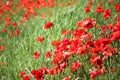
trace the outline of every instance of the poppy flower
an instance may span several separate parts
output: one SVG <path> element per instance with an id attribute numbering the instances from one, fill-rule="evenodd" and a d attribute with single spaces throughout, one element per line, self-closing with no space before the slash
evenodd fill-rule
<path id="1" fill-rule="evenodd" d="M 34 52 L 33 58 L 37 59 L 38 57 L 39 59 L 40 53 L 41 52 L 36 52 L 38 51 Z"/>
<path id="2" fill-rule="evenodd" d="M 13 30 L 9 35 L 10 38 L 14 36 L 15 34 L 15 32 Z"/>
<path id="3" fill-rule="evenodd" d="M 70 78 L 68 77 L 66 77 L 62 80 L 70 80 Z"/>
<path id="4" fill-rule="evenodd" d="M 106 69 L 105 67 L 99 70 L 101 75 L 105 74 L 107 70 Z"/>
<path id="5" fill-rule="evenodd" d="M 62 36 L 66 36 L 66 35 L 71 33 L 71 31 L 69 30 L 63 30 L 62 32 Z"/>
<path id="6" fill-rule="evenodd" d="M 45 24 L 44 27 L 46 29 L 48 29 L 52 27 L 53 25 L 53 23 L 51 22 L 49 22 Z"/>
<path id="7" fill-rule="evenodd" d="M 93 5 L 95 3 L 91 0 L 89 0 L 89 5 Z"/>
<path id="8" fill-rule="evenodd" d="M 91 48 L 94 47 L 94 41 L 91 40 L 89 41 L 84 45 L 89 49 Z"/>
<path id="9" fill-rule="evenodd" d="M 116 12 L 120 12 L 120 4 L 117 4 L 116 7 Z"/>
<path id="10" fill-rule="evenodd" d="M 6 49 L 6 46 L 0 46 L 0 51 L 4 51 L 2 50 Z"/>
<path id="11" fill-rule="evenodd" d="M 82 22 L 81 28 L 82 27 L 85 29 L 89 29 L 94 27 L 94 25 L 95 21 L 90 18 L 85 18 Z"/>
<path id="12" fill-rule="evenodd" d="M 42 36 L 38 36 L 40 37 L 37 37 L 36 41 L 39 42 L 43 42 L 44 41 L 44 37 Z"/>
<path id="13" fill-rule="evenodd" d="M 95 70 L 91 70 L 90 73 L 90 78 L 92 79 L 96 78 L 96 75 L 97 77 L 100 73 L 98 69 L 93 69 Z"/>
<path id="14" fill-rule="evenodd" d="M 9 30 L 7 28 L 3 28 L 2 31 L 4 33 L 5 33 Z"/>
<path id="15" fill-rule="evenodd" d="M 55 74 L 56 72 L 57 71 L 53 68 L 52 67 L 49 71 L 49 73 L 51 76 Z"/>
<path id="16" fill-rule="evenodd" d="M 84 10 L 86 12 L 90 12 L 91 11 L 91 7 L 90 6 L 86 6 Z"/>
<path id="17" fill-rule="evenodd" d="M 111 10 L 107 9 L 105 11 L 104 9 L 103 16 L 106 20 L 107 19 L 111 16 Z"/>
<path id="18" fill-rule="evenodd" d="M 18 26 L 17 25 L 17 22 L 15 22 L 11 25 L 14 27 Z"/>
<path id="19" fill-rule="evenodd" d="M 25 71 L 21 71 L 19 74 L 19 77 L 22 77 L 26 74 Z"/>
<path id="20" fill-rule="evenodd" d="M 74 62 L 72 65 L 71 70 L 74 71 L 75 71 L 82 65 L 78 62 Z"/>
<path id="21" fill-rule="evenodd" d="M 18 29 L 16 29 L 15 32 L 16 35 L 20 35 L 20 30 Z"/>
<path id="22" fill-rule="evenodd" d="M 86 54 L 86 47 L 79 47 L 77 51 L 77 54 L 82 55 L 82 54 Z"/>
<path id="23" fill-rule="evenodd" d="M 43 80 L 44 76 L 43 72 L 39 70 L 32 70 L 31 73 L 35 78 L 37 80 Z"/>
<path id="24" fill-rule="evenodd" d="M 90 62 L 95 66 L 100 67 L 103 65 L 103 60 L 99 57 L 101 56 L 93 56 L 90 58 Z"/>
<path id="25" fill-rule="evenodd" d="M 116 71 L 114 70 L 116 69 L 112 68 L 111 67 L 110 72 L 114 73 Z"/>
<path id="26" fill-rule="evenodd" d="M 104 9 L 98 6 L 98 8 L 97 6 L 95 12 L 98 13 L 104 12 Z"/>
<path id="27" fill-rule="evenodd" d="M 59 65 L 61 70 L 62 69 L 63 69 L 67 67 L 67 64 L 64 62 Z"/>
<path id="28" fill-rule="evenodd" d="M 119 40 L 120 38 L 120 31 L 117 31 L 110 34 L 110 40 Z"/>
<path id="29" fill-rule="evenodd" d="M 11 22 L 11 19 L 10 18 L 6 18 L 6 25 L 9 26 L 10 26 Z"/>
<path id="30" fill-rule="evenodd" d="M 61 41 L 54 40 L 51 42 L 52 46 L 58 47 L 56 46 L 59 46 L 61 43 Z"/>
<path id="31" fill-rule="evenodd" d="M 48 51 L 45 55 L 46 58 L 50 58 L 52 56 L 51 52 Z"/>
<path id="32" fill-rule="evenodd" d="M 26 75 L 23 79 L 24 80 L 30 80 L 30 76 Z"/>

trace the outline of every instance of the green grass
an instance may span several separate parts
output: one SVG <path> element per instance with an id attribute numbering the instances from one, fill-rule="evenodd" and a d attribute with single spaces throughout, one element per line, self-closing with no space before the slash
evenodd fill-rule
<path id="1" fill-rule="evenodd" d="M 98 18 L 102 16 L 97 14 L 94 11 L 95 7 L 92 8 L 92 12 L 88 13 L 88 14 L 84 12 L 84 8 L 83 8 L 87 3 L 87 1 L 80 0 L 78 4 L 66 7 L 56 7 L 49 9 L 45 9 L 41 12 L 38 11 L 38 13 L 46 12 L 47 13 L 50 11 L 54 12 L 52 17 L 48 17 L 44 19 L 40 19 L 39 15 L 35 18 L 32 17 L 23 25 L 18 24 L 18 26 L 16 26 L 22 30 L 20 35 L 18 36 L 14 36 L 11 38 L 5 33 L 0 32 L 0 36 L 3 40 L 3 41 L 0 45 L 6 45 L 7 47 L 5 51 L 0 52 L 0 63 L 4 62 L 3 61 L 7 62 L 7 66 L 1 66 L 0 64 L 0 80 L 20 80 L 20 78 L 18 76 L 19 72 L 23 70 L 29 73 L 31 70 L 41 68 L 39 67 L 46 66 L 51 66 L 51 62 L 48 60 L 46 60 L 45 56 L 44 56 L 47 51 L 52 51 L 53 53 L 54 48 L 51 44 L 51 41 L 54 40 L 60 40 L 64 38 L 64 37 L 61 36 L 61 31 L 65 29 L 73 30 L 77 28 L 76 23 L 78 21 L 83 19 L 87 17 L 93 18 L 97 18 L 99 22 L 97 23 L 103 25 L 113 22 L 113 20 L 110 20 L 115 16 L 115 10 L 106 3 L 104 4 L 107 4 L 103 7 L 113 9 L 112 13 L 113 15 L 109 20 L 105 21 L 102 20 L 104 19 Z M 71 57 L 70 60 L 71 61 L 70 64 L 75 61 L 78 60 L 79 60 L 85 65 L 86 65 L 85 67 L 83 66 L 74 73 L 69 73 L 69 68 L 65 69 L 65 71 L 61 74 L 56 75 L 52 77 L 48 76 L 46 76 L 45 80 L 61 80 L 65 77 L 67 76 L 71 76 L 71 80 L 75 79 L 75 78 L 79 77 L 79 79 L 77 80 L 90 80 L 89 77 L 90 75 L 88 74 L 91 67 L 91 66 L 87 65 L 90 64 L 88 62 L 84 63 L 85 60 L 88 59 L 85 55 L 80 58 L 76 58 L 76 56 Z M 110 60 L 106 61 L 106 65 L 108 69 L 112 67 L 114 68 L 115 66 L 117 69 L 118 70 L 114 73 L 109 72 L 109 71 L 104 75 L 99 76 L 94 80 L 119 80 L 120 78 L 120 55 L 118 55 L 114 57 L 109 59 Z M 43 26 L 48 21 L 52 21 L 54 24 L 55 25 L 51 28 L 47 30 L 45 30 Z M 100 33 L 98 33 L 99 29 L 97 29 L 95 30 L 94 28 L 89 31 L 89 32 L 93 32 L 94 39 L 96 39 L 99 37 Z M 45 38 L 44 42 L 40 43 L 38 43 L 37 44 L 36 39 L 38 36 L 44 36 Z M 41 53 L 39 58 L 37 59 L 32 58 L 33 54 L 35 51 L 39 51 Z M 12 15 L 12 19 L 15 21 L 19 21 L 21 18 L 20 14 L 13 16 L 15 15 Z M 115 41 L 115 44 L 112 46 L 115 46 L 119 48 L 120 42 L 116 43 Z M 0 29 L 4 28 L 5 26 L 4 22 L 0 25 Z M 101 0 L 94 0 L 95 3 L 93 4 L 97 5 L 97 3 Z M 8 32 L 8 33 L 12 30 L 14 29 L 10 28 Z M 116 1 L 120 3 L 120 0 Z M 105 0 L 102 1 L 106 2 Z M 75 57 L 76 59 L 73 58 Z"/>

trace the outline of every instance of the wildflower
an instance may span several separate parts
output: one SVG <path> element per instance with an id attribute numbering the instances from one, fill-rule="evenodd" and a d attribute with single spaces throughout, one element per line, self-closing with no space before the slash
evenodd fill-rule
<path id="1" fill-rule="evenodd" d="M 53 25 L 53 23 L 51 22 L 49 22 L 45 24 L 44 27 L 46 29 L 48 29 L 52 27 Z"/>
<path id="2" fill-rule="evenodd" d="M 23 79 L 24 80 L 30 80 L 30 76 L 26 75 Z"/>
<path id="3" fill-rule="evenodd" d="M 97 6 L 95 12 L 98 13 L 104 12 L 104 9 L 98 6 L 98 8 Z"/>
<path id="4" fill-rule="evenodd" d="M 22 77 L 26 74 L 25 71 L 21 71 L 19 74 L 19 77 Z"/>
<path id="5" fill-rule="evenodd" d="M 15 22 L 11 25 L 14 27 L 18 26 L 17 25 L 17 22 Z"/>
<path id="6" fill-rule="evenodd" d="M 120 31 L 117 31 L 110 34 L 110 40 L 119 40 L 120 38 Z"/>
<path id="7" fill-rule="evenodd" d="M 32 70 L 31 73 L 35 78 L 37 80 L 43 80 L 44 76 L 43 72 L 39 70 Z"/>
<path id="8" fill-rule="evenodd" d="M 116 69 L 112 68 L 111 67 L 110 72 L 114 73 L 116 71 L 114 70 Z"/>
<path id="9" fill-rule="evenodd" d="M 45 55 L 46 58 L 50 58 L 52 56 L 51 52 L 48 51 Z"/>
<path id="10" fill-rule="evenodd" d="M 90 73 L 91 74 L 90 77 L 91 78 L 93 79 L 100 74 L 100 73 L 98 69 L 93 69 L 95 70 L 91 70 Z"/>
<path id="11" fill-rule="evenodd" d="M 99 57 L 101 56 L 93 56 L 90 58 L 90 62 L 95 66 L 100 67 L 103 65 L 103 60 Z"/>
<path id="12" fill-rule="evenodd" d="M 40 53 L 36 51 L 37 52 L 34 52 L 33 58 L 37 59 L 38 57 L 39 59 Z"/>
<path id="13" fill-rule="evenodd" d="M 78 62 L 74 62 L 72 65 L 71 70 L 74 71 L 75 71 L 82 65 Z"/>
<path id="14" fill-rule="evenodd" d="M 86 6 L 84 10 L 86 12 L 90 12 L 91 11 L 91 7 L 90 6 Z"/>
<path id="15" fill-rule="evenodd" d="M 9 30 L 7 28 L 3 28 L 2 31 L 4 33 L 5 33 Z"/>
<path id="16" fill-rule="evenodd" d="M 117 4 L 116 7 L 116 12 L 120 12 L 120 4 Z"/>
<path id="17" fill-rule="evenodd" d="M 37 37 L 36 41 L 39 42 L 43 42 L 44 41 L 44 37 L 40 36 L 38 37 Z"/>
<path id="18" fill-rule="evenodd" d="M 56 46 L 55 47 L 60 45 L 61 43 L 61 41 L 54 40 L 51 42 L 52 46 Z"/>
<path id="19" fill-rule="evenodd" d="M 16 35 L 20 35 L 20 30 L 18 29 L 16 29 L 15 32 Z"/>
<path id="20" fill-rule="evenodd" d="M 85 29 L 89 29 L 93 27 L 94 27 L 94 25 L 95 21 L 89 18 L 85 18 L 82 22 L 82 27 Z"/>
<path id="21" fill-rule="evenodd" d="M 0 46 L 0 51 L 2 51 L 6 49 L 6 46 Z"/>
<path id="22" fill-rule="evenodd" d="M 63 80 L 70 80 L 69 77 L 65 77 Z"/>
<path id="23" fill-rule="evenodd" d="M 111 10 L 107 9 L 105 11 L 104 9 L 103 16 L 106 20 L 107 19 L 111 16 Z"/>

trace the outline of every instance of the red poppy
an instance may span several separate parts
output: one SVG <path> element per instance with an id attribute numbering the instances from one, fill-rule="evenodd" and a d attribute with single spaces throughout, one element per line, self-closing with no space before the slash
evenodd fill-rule
<path id="1" fill-rule="evenodd" d="M 116 71 L 114 70 L 116 69 L 112 68 L 111 67 L 110 72 L 114 73 Z"/>
<path id="2" fill-rule="evenodd" d="M 88 48 L 87 49 L 94 47 L 94 41 L 90 40 L 91 41 L 89 41 L 84 45 Z"/>
<path id="3" fill-rule="evenodd" d="M 26 75 L 23 79 L 24 80 L 30 80 L 30 76 Z"/>
<path id="4" fill-rule="evenodd" d="M 45 55 L 46 58 L 50 58 L 52 56 L 51 52 L 48 51 Z"/>
<path id="5" fill-rule="evenodd" d="M 90 58 L 90 62 L 95 66 L 99 67 L 103 66 L 103 60 L 99 57 L 101 56 L 93 56 Z"/>
<path id="6" fill-rule="evenodd" d="M 63 30 L 62 32 L 62 36 L 66 36 L 66 35 L 71 33 L 71 31 L 69 30 Z"/>
<path id="7" fill-rule="evenodd" d="M 4 51 L 2 50 L 6 49 L 6 46 L 0 46 L 0 51 Z"/>
<path id="8" fill-rule="evenodd" d="M 120 12 L 120 3 L 116 5 L 116 12 Z"/>
<path id="9" fill-rule="evenodd" d="M 5 33 L 9 30 L 7 28 L 3 28 L 2 31 L 4 33 Z"/>
<path id="10" fill-rule="evenodd" d="M 14 36 L 15 34 L 15 32 L 13 30 L 9 35 L 10 38 Z"/>
<path id="11" fill-rule="evenodd" d="M 74 62 L 72 65 L 71 70 L 74 71 L 75 71 L 82 65 L 78 62 Z"/>
<path id="12" fill-rule="evenodd" d="M 97 6 L 95 11 L 97 12 L 95 13 L 98 13 L 104 12 L 104 9 L 98 6 L 98 8 Z"/>
<path id="13" fill-rule="evenodd" d="M 36 52 L 38 51 L 34 52 L 33 58 L 37 59 L 38 57 L 39 59 L 40 53 L 41 52 Z"/>
<path id="14" fill-rule="evenodd" d="M 82 54 L 86 54 L 86 47 L 79 47 L 77 51 L 77 54 L 82 55 Z"/>
<path id="15" fill-rule="evenodd" d="M 117 31 L 110 34 L 110 40 L 119 40 L 120 38 L 120 31 Z"/>
<path id="16" fill-rule="evenodd" d="M 10 18 L 6 18 L 6 25 L 9 26 L 10 26 L 11 22 L 11 19 Z"/>
<path id="17" fill-rule="evenodd" d="M 103 68 L 99 70 L 100 72 L 100 74 L 105 74 L 107 70 L 105 69 L 107 68 Z"/>
<path id="18" fill-rule="evenodd" d="M 91 7 L 90 6 L 86 6 L 84 10 L 86 12 L 90 12 L 91 11 Z"/>
<path id="19" fill-rule="evenodd" d="M 61 70 L 62 69 L 63 69 L 67 67 L 67 64 L 64 62 L 59 65 Z"/>
<path id="20" fill-rule="evenodd" d="M 20 30 L 18 29 L 16 29 L 15 32 L 16 35 L 20 35 Z"/>
<path id="21" fill-rule="evenodd" d="M 17 25 L 17 22 L 15 22 L 11 25 L 14 27 L 18 26 Z"/>
<path id="22" fill-rule="evenodd" d="M 25 71 L 21 71 L 19 74 L 19 77 L 22 77 L 26 74 Z"/>
<path id="23" fill-rule="evenodd" d="M 81 27 L 85 29 L 89 29 L 93 27 L 94 27 L 94 25 L 95 21 L 90 18 L 85 18 L 82 22 L 78 22 L 77 25 L 79 27 Z"/>
<path id="24" fill-rule="evenodd" d="M 44 27 L 46 29 L 48 29 L 52 27 L 53 25 L 53 23 L 51 22 L 49 22 L 45 24 Z"/>
<path id="25" fill-rule="evenodd" d="M 54 75 L 56 72 L 57 71 L 53 68 L 52 67 L 49 71 L 50 76 L 51 75 Z"/>
<path id="26" fill-rule="evenodd" d="M 89 0 L 89 5 L 93 5 L 95 3 L 91 0 Z"/>
<path id="27" fill-rule="evenodd" d="M 70 80 L 70 78 L 68 77 L 66 77 L 62 80 Z"/>
<path id="28" fill-rule="evenodd" d="M 37 80 L 43 80 L 44 76 L 43 72 L 39 70 L 32 70 L 31 73 L 35 78 Z"/>
<path id="29" fill-rule="evenodd" d="M 54 40 L 51 42 L 52 46 L 58 47 L 56 46 L 59 46 L 61 43 L 61 41 Z"/>
<path id="30" fill-rule="evenodd" d="M 100 73 L 98 69 L 93 69 L 95 70 L 91 70 L 90 73 L 91 74 L 90 77 L 91 78 L 93 79 L 100 74 Z"/>
<path id="31" fill-rule="evenodd" d="M 103 16 L 106 20 L 107 19 L 111 16 L 111 10 L 107 9 L 105 11 L 104 9 Z"/>
<path id="32" fill-rule="evenodd" d="M 42 36 L 38 36 L 40 37 L 37 37 L 36 41 L 39 42 L 43 42 L 44 41 L 44 37 Z"/>

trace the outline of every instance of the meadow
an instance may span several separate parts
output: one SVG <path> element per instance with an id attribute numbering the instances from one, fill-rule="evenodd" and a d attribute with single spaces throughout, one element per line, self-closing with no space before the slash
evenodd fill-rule
<path id="1" fill-rule="evenodd" d="M 120 80 L 120 0 L 0 0 L 0 80 Z"/>

